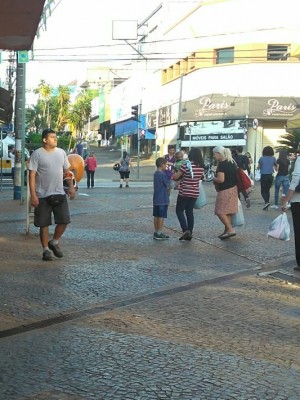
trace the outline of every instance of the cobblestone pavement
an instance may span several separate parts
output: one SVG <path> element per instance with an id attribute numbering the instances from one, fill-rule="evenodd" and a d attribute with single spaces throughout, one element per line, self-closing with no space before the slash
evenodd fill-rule
<path id="1" fill-rule="evenodd" d="M 246 223 L 232 240 L 220 241 L 217 237 L 222 228 L 213 213 L 215 194 L 211 183 L 205 183 L 208 203 L 202 210 L 195 210 L 195 238 L 190 242 L 179 242 L 179 227 L 174 208 L 177 192 L 171 193 L 171 203 L 165 229 L 171 239 L 163 242 L 153 241 L 152 202 L 152 161 L 141 160 L 139 181 L 134 175 L 129 189 L 119 189 L 116 174 L 110 169 L 116 155 L 105 149 L 96 149 L 99 165 L 95 189 L 87 191 L 83 180 L 76 200 L 71 202 L 72 221 L 61 242 L 66 257 L 49 263 L 42 262 L 37 229 L 31 226 L 29 236 L 25 235 L 24 218 L 26 207 L 11 199 L 12 194 L 8 189 L 0 193 L 1 218 L 0 227 L 0 400 L 70 400 L 155 400 L 159 399 L 204 400 L 295 400 L 300 398 L 300 274 L 294 273 L 294 252 L 293 235 L 288 243 L 266 237 L 268 225 L 279 214 L 276 210 L 263 211 L 258 184 L 251 196 L 251 209 L 244 208 Z"/>

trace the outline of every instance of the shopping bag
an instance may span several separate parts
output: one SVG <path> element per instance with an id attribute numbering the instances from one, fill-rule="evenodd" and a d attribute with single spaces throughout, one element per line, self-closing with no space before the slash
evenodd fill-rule
<path id="1" fill-rule="evenodd" d="M 241 202 L 238 199 L 238 211 L 236 214 L 232 214 L 231 217 L 231 223 L 232 227 L 235 227 L 244 225 L 245 222 L 244 215 Z"/>
<path id="2" fill-rule="evenodd" d="M 205 191 L 201 179 L 199 182 L 199 195 L 194 206 L 195 209 L 199 209 L 203 207 L 207 204 L 207 200 Z"/>
<path id="3" fill-rule="evenodd" d="M 269 227 L 267 235 L 268 236 L 278 239 L 286 241 L 290 241 L 290 225 L 287 216 L 286 212 L 281 213 L 277 218 L 275 218 Z"/>
<path id="4" fill-rule="evenodd" d="M 260 170 L 256 170 L 255 172 L 255 176 L 254 177 L 255 181 L 260 181 L 261 179 L 261 175 Z"/>
<path id="5" fill-rule="evenodd" d="M 249 177 L 244 171 L 242 168 L 237 168 L 236 173 L 237 185 L 239 192 L 244 192 L 248 190 L 251 186 L 251 181 Z"/>

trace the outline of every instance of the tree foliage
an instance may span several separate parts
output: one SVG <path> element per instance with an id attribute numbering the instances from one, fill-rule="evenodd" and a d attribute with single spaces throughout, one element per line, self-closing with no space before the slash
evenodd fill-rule
<path id="1" fill-rule="evenodd" d="M 91 90 L 87 90 L 79 94 L 73 104 L 71 104 L 71 93 L 69 87 L 61 85 L 57 88 L 53 88 L 43 80 L 41 80 L 38 86 L 34 91 L 38 96 L 36 104 L 31 106 L 26 109 L 26 131 L 32 133 L 40 133 L 47 127 L 52 127 L 55 131 L 60 132 L 69 131 L 70 130 L 77 134 L 82 134 L 84 126 L 90 118 L 91 112 L 91 100 L 97 96 L 97 92 Z"/>
<path id="2" fill-rule="evenodd" d="M 298 149 L 298 145 L 300 142 L 300 129 L 297 128 L 290 131 L 292 132 L 288 132 L 282 135 L 278 140 L 278 142 L 280 145 L 275 148 L 276 151 L 285 150 L 286 150 L 290 153 L 296 153 L 297 149 Z"/>
<path id="3" fill-rule="evenodd" d="M 83 129 L 84 123 L 87 121 L 91 114 L 91 103 L 93 96 L 89 91 L 87 91 L 80 94 L 72 106 L 70 111 L 69 114 L 69 120 L 71 123 L 72 127 L 73 127 L 77 134 L 81 134 Z"/>
<path id="4" fill-rule="evenodd" d="M 74 148 L 75 144 L 75 139 L 71 137 L 71 132 L 58 132 L 57 134 L 58 138 L 58 142 L 57 146 L 63 149 L 67 152 L 68 152 L 70 148 Z M 30 150 L 35 150 L 40 147 L 42 146 L 42 138 L 41 133 L 38 133 L 32 132 L 27 135 L 26 142 L 26 147 Z"/>

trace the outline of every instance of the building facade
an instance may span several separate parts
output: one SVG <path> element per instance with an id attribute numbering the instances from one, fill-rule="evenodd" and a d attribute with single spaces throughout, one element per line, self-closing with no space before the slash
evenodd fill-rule
<path id="1" fill-rule="evenodd" d="M 111 123 L 117 124 L 130 118 L 131 106 L 139 103 L 141 107 L 141 114 L 145 115 L 146 123 L 145 130 L 156 131 L 156 143 L 164 154 L 167 148 L 170 144 L 180 147 L 200 146 L 207 155 L 215 145 L 233 146 L 242 145 L 245 151 L 250 151 L 256 160 L 265 145 L 276 147 L 278 139 L 285 131 L 287 120 L 297 114 L 299 106 L 300 83 L 297 78 L 300 65 L 297 51 L 300 47 L 300 31 L 297 19 L 298 2 L 294 0 L 288 0 L 283 3 L 276 0 L 222 0 L 206 0 L 188 5 L 180 12 L 171 1 L 164 2 L 156 18 L 161 24 L 146 35 L 147 41 L 139 48 L 145 59 L 139 60 L 138 66 L 145 65 L 144 71 L 139 77 L 135 76 L 122 84 L 122 95 L 112 92 L 111 113 Z"/>

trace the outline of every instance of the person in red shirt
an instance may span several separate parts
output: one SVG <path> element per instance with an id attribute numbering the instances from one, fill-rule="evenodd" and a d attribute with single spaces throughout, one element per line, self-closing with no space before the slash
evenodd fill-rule
<path id="1" fill-rule="evenodd" d="M 87 188 L 94 188 L 94 177 L 95 171 L 97 167 L 97 161 L 95 156 L 93 152 L 90 152 L 88 156 L 85 160 L 85 168 L 87 176 Z"/>

